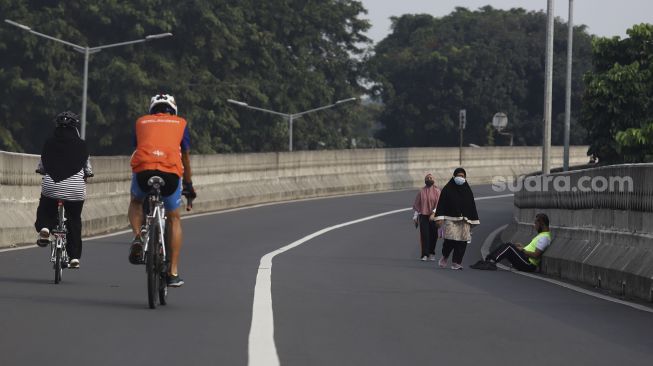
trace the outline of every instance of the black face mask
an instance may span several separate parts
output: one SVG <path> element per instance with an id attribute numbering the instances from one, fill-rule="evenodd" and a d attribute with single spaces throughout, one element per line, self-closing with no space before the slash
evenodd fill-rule
<path id="1" fill-rule="evenodd" d="M 429 187 L 433 186 L 434 182 L 434 181 L 429 180 L 425 180 L 425 185 Z"/>

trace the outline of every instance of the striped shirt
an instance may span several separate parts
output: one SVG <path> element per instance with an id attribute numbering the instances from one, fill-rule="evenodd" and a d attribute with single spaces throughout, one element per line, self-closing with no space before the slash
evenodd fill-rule
<path id="1" fill-rule="evenodd" d="M 87 160 L 86 167 L 82 168 L 79 172 L 59 182 L 54 182 L 48 173 L 42 179 L 42 195 L 50 198 L 68 201 L 84 201 L 86 197 L 86 184 L 84 177 L 88 175 L 92 175 L 92 169 L 89 161 Z M 42 163 L 39 161 L 39 170 L 42 171 Z"/>

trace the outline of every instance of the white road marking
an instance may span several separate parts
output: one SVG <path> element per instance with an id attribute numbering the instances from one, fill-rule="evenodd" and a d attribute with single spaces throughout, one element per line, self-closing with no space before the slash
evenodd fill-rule
<path id="1" fill-rule="evenodd" d="M 385 192 L 371 192 L 339 195 L 324 197 L 315 197 L 289 201 L 285 201 L 265 203 L 242 207 L 227 209 L 221 211 L 192 214 L 188 214 L 181 217 L 182 220 L 199 217 L 215 215 L 263 207 L 268 206 L 286 204 L 290 203 L 326 199 L 334 198 L 376 194 L 390 192 L 395 192 L 393 191 L 387 191 Z M 131 232 L 130 229 L 96 236 L 86 237 L 82 238 L 84 242 L 125 234 Z M 0 253 L 21 250 L 39 248 L 35 245 L 24 245 L 20 246 L 0 249 Z M 499 198 L 512 196 L 512 194 L 505 194 L 507 195 L 484 197 L 477 198 L 476 200 L 482 200 L 492 198 Z"/>
<path id="2" fill-rule="evenodd" d="M 276 256 L 300 245 L 314 238 L 331 231 L 351 225 L 389 215 L 410 210 L 412 208 L 405 208 L 386 212 L 339 224 L 325 228 L 304 237 L 294 242 L 265 255 L 261 258 L 256 280 L 254 294 L 252 320 L 249 336 L 248 355 L 249 353 L 248 365 L 253 366 L 279 366 L 279 359 L 274 340 L 274 327 L 271 292 L 271 279 L 272 259 Z"/>
<path id="3" fill-rule="evenodd" d="M 583 294 L 611 302 L 627 306 L 639 310 L 651 313 L 653 313 L 653 308 L 607 296 L 594 291 L 588 290 L 571 284 L 534 274 L 515 270 L 497 262 L 497 266 L 503 270 L 509 271 L 516 274 L 543 281 L 551 283 L 571 290 Z M 489 254 L 489 249 L 496 236 L 509 225 L 503 225 L 492 232 L 485 240 L 481 248 L 481 253 L 483 259 Z"/>
<path id="4" fill-rule="evenodd" d="M 512 197 L 515 195 L 513 194 L 503 194 L 505 195 L 488 196 L 475 198 L 475 202 L 476 201 L 501 198 Z"/>
<path id="5" fill-rule="evenodd" d="M 191 213 L 181 216 L 182 220 L 199 217 L 216 215 L 251 209 L 269 206 L 287 204 L 299 202 L 337 198 L 357 196 L 379 194 L 393 192 L 404 191 L 403 190 L 393 190 L 378 192 L 373 192 L 351 193 L 327 196 L 305 198 L 301 199 L 262 203 L 218 211 L 199 213 Z M 131 229 L 128 229 L 110 233 L 83 238 L 83 242 L 115 236 L 131 232 Z M 15 247 L 0 249 L 0 253 L 28 249 L 39 248 L 35 245 L 30 245 L 28 244 Z"/>
<path id="6" fill-rule="evenodd" d="M 252 312 L 252 321 L 249 334 L 248 355 L 248 366 L 278 366 L 280 362 L 274 339 L 274 326 L 272 300 L 271 283 L 272 259 L 276 256 L 296 247 L 314 238 L 331 231 L 348 226 L 401 212 L 412 210 L 412 208 L 404 208 L 385 212 L 328 227 L 313 233 L 263 256 L 260 261 L 255 284 Z M 510 197 L 512 194 L 482 197 L 476 198 L 476 200 L 481 200 Z"/>

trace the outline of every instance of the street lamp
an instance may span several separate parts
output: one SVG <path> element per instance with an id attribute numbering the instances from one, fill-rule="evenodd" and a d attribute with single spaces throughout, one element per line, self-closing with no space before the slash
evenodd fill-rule
<path id="1" fill-rule="evenodd" d="M 545 80 L 544 117 L 542 163 L 542 175 L 546 175 L 550 174 L 550 160 L 551 138 L 552 99 L 553 48 L 554 40 L 554 0 L 547 0 L 546 54 L 545 61 Z"/>
<path id="2" fill-rule="evenodd" d="M 16 22 L 5 18 L 5 22 L 36 35 L 67 45 L 73 48 L 74 50 L 84 54 L 84 64 L 83 87 L 81 123 L 81 129 L 80 134 L 82 139 L 85 139 L 86 123 L 86 109 L 87 101 L 88 79 L 88 69 L 89 55 L 101 51 L 102 49 L 139 43 L 161 38 L 172 36 L 172 33 L 165 33 L 149 35 L 142 39 L 116 43 L 94 47 L 82 46 L 53 37 L 33 30 L 28 26 Z"/>
<path id="3" fill-rule="evenodd" d="M 347 99 L 339 100 L 334 103 L 316 108 L 297 113 L 291 114 L 287 113 L 283 113 L 262 108 L 258 107 L 250 106 L 247 103 L 231 99 L 227 99 L 227 102 L 246 108 L 264 112 L 273 114 L 281 116 L 285 118 L 289 121 L 289 151 L 293 151 L 293 131 L 292 133 L 293 120 L 302 116 L 306 114 L 322 110 L 332 108 L 341 104 L 357 100 L 357 98 L 353 97 Z"/>
<path id="4" fill-rule="evenodd" d="M 566 85 L 565 106 L 564 142 L 563 159 L 563 171 L 569 171 L 569 156 L 570 134 L 571 103 L 572 66 L 573 54 L 573 0 L 568 0 L 568 32 L 567 55 Z"/>

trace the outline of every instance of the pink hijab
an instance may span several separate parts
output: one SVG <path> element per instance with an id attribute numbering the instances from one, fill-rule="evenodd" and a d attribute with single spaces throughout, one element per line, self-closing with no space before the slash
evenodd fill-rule
<path id="1" fill-rule="evenodd" d="M 413 209 L 423 215 L 430 215 L 437 206 L 441 190 L 435 184 L 430 187 L 426 186 L 421 189 L 418 193 L 416 197 L 414 202 Z M 429 177 L 433 178 L 432 174 L 426 174 L 425 179 Z"/>

